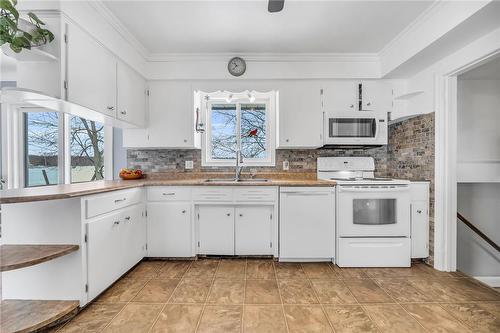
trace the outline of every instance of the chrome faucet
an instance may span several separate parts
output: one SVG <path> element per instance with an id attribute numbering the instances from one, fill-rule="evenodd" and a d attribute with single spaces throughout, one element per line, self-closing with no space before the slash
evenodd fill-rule
<path id="1" fill-rule="evenodd" d="M 243 156 L 241 152 L 242 151 L 238 149 L 236 152 L 236 157 L 235 176 L 235 181 L 239 181 L 243 167 L 244 166 L 240 166 L 240 163 L 243 163 Z"/>

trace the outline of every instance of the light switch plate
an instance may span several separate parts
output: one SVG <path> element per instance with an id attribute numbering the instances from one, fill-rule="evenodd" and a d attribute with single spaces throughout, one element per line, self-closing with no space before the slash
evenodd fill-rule
<path id="1" fill-rule="evenodd" d="M 194 165 L 193 166 L 193 161 L 191 160 L 187 161 L 185 161 L 185 169 L 193 169 Z"/>
<path id="2" fill-rule="evenodd" d="M 284 161 L 283 162 L 283 170 L 288 171 L 289 169 L 289 162 L 290 161 L 286 160 Z"/>

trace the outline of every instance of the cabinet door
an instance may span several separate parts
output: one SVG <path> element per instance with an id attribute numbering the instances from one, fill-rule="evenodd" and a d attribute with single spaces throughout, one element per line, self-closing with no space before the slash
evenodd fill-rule
<path id="1" fill-rule="evenodd" d="M 278 119 L 279 123 L 278 148 L 316 148 L 323 145 L 323 114 L 321 106 L 321 89 L 320 84 L 308 82 L 302 83 L 286 83 L 280 88 L 279 95 L 279 110 Z"/>
<path id="2" fill-rule="evenodd" d="M 334 216 L 335 203 L 334 194 L 332 189 L 304 188 L 305 189 L 291 188 L 282 188 L 280 195 L 280 258 L 313 259 L 325 259 L 334 257 L 335 232 L 335 214 Z"/>
<path id="3" fill-rule="evenodd" d="M 113 117 L 116 117 L 116 61 L 114 56 L 88 34 L 73 24 L 68 24 L 68 31 L 67 71 L 68 83 L 68 100 L 74 103 L 82 105 L 94 110 Z"/>
<path id="4" fill-rule="evenodd" d="M 189 83 L 175 82 L 152 82 L 149 88 L 150 92 L 149 101 L 149 147 L 155 147 L 178 148 L 193 148 L 195 144 L 194 141 L 194 114 L 193 105 L 194 97 L 193 92 Z"/>
<path id="5" fill-rule="evenodd" d="M 362 110 L 367 111 L 374 111 L 387 112 L 391 111 L 392 107 L 392 90 L 391 86 L 387 83 L 382 81 L 362 81 Z"/>
<path id="6" fill-rule="evenodd" d="M 273 254 L 272 234 L 272 222 L 273 206 L 247 206 L 245 207 L 238 207 L 235 211 L 235 255 L 269 255 Z"/>
<path id="7" fill-rule="evenodd" d="M 423 201 L 415 201 L 411 203 L 411 258 L 424 258 L 428 257 L 429 252 L 428 243 L 429 227 L 428 206 L 427 202 Z"/>
<path id="8" fill-rule="evenodd" d="M 234 255 L 234 208 L 230 206 L 220 206 L 200 205 L 198 208 L 198 254 L 217 255 Z"/>
<path id="9" fill-rule="evenodd" d="M 154 202 L 148 204 L 148 257 L 189 257 L 193 256 L 192 247 L 191 206 L 188 202 Z"/>
<path id="10" fill-rule="evenodd" d="M 359 92 L 358 87 L 358 83 L 354 81 L 333 81 L 325 85 L 323 89 L 323 105 L 324 111 L 328 112 L 343 111 L 357 111 L 358 109 Z"/>
<path id="11" fill-rule="evenodd" d="M 123 266 L 122 271 L 123 273 L 127 271 L 141 260 L 145 256 L 146 238 L 146 223 L 144 215 L 143 217 L 144 208 L 144 204 L 140 204 L 129 207 L 122 212 L 123 220 L 123 230 L 121 240 L 121 250 L 123 261 Z"/>
<path id="12" fill-rule="evenodd" d="M 138 126 L 143 126 L 144 124 L 146 111 L 146 83 L 144 79 L 130 67 L 121 62 L 118 62 L 117 67 L 117 118 L 128 122 Z"/>
<path id="13" fill-rule="evenodd" d="M 94 298 L 110 285 L 122 274 L 121 247 L 121 242 L 122 222 L 120 219 L 119 213 L 97 220 L 87 224 L 87 238 L 88 236 L 87 251 L 89 300 Z"/>

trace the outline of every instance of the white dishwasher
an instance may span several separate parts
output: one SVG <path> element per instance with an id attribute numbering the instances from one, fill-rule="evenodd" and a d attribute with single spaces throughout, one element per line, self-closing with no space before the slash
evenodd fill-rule
<path id="1" fill-rule="evenodd" d="M 280 236 L 279 261 L 332 261 L 335 255 L 335 187 L 280 187 L 280 227 L 279 232 Z"/>

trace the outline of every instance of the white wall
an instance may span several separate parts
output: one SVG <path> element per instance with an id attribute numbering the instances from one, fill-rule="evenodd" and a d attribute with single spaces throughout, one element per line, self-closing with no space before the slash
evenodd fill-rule
<path id="1" fill-rule="evenodd" d="M 500 243 L 500 226 L 498 218 L 500 215 L 500 183 L 480 184 L 458 184 L 458 211 L 494 241 L 498 244 Z M 500 254 L 494 250 L 491 246 L 478 237 L 467 227 L 462 223 L 457 220 L 458 226 L 457 261 L 457 268 L 461 271 L 472 276 L 496 276 L 500 282 Z"/>
<path id="2" fill-rule="evenodd" d="M 459 182 L 500 182 L 500 80 L 462 80 L 459 76 L 458 85 L 458 107 L 457 130 L 457 149 L 458 165 L 457 174 Z"/>

